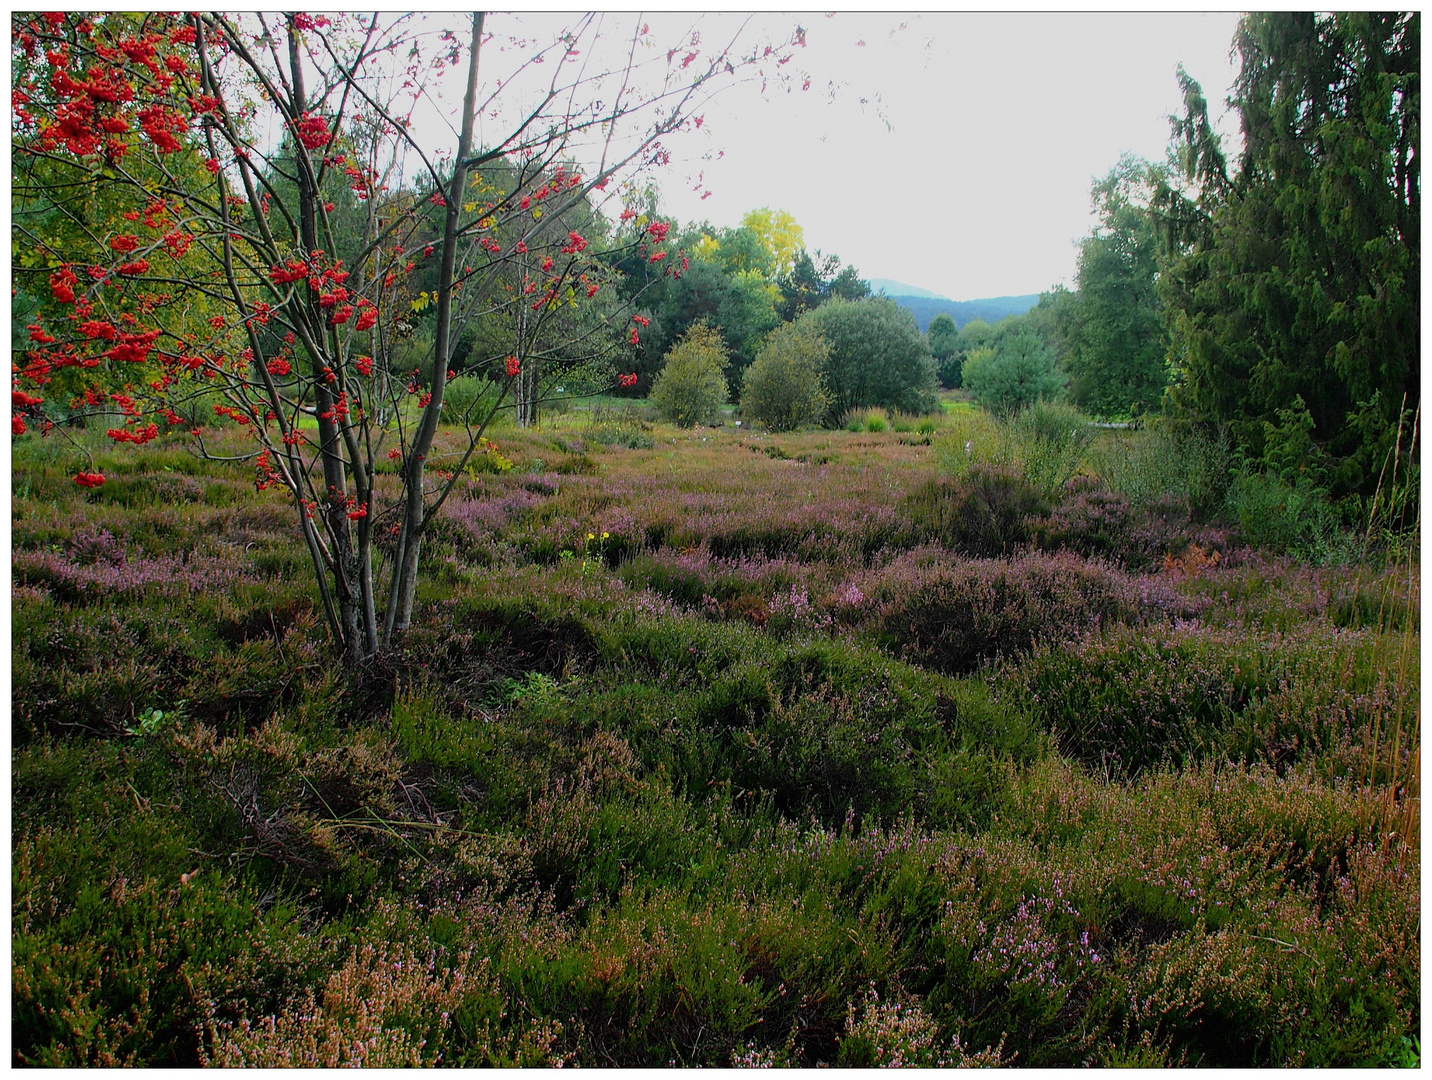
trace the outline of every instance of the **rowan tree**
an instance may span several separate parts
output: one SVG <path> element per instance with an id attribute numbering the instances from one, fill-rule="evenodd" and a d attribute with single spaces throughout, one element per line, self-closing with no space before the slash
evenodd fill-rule
<path id="1" fill-rule="evenodd" d="M 468 325 L 523 311 L 529 327 L 507 354 L 483 358 L 505 389 L 519 379 L 545 324 L 608 288 L 612 258 L 593 249 L 594 227 L 549 231 L 541 223 L 622 202 L 611 183 L 669 160 L 668 138 L 697 122 L 713 92 L 736 77 L 782 78 L 792 42 L 760 48 L 704 41 L 694 28 L 668 49 L 655 48 L 647 24 L 633 20 L 623 48 L 610 49 L 606 15 L 585 15 L 544 43 L 494 38 L 479 12 L 460 31 L 419 14 L 88 15 L 79 12 L 13 16 L 13 147 L 33 213 L 15 216 L 15 293 L 41 298 L 14 366 L 14 431 L 117 409 L 124 415 L 110 437 L 135 444 L 182 437 L 206 453 L 215 415 L 247 431 L 256 486 L 289 492 L 332 635 L 349 661 L 359 661 L 391 643 L 412 619 L 423 536 L 503 400 L 465 425 L 456 451 L 436 444 L 455 345 Z M 436 151 L 419 109 L 457 78 L 456 147 Z M 626 239 L 650 264 L 670 264 L 665 223 L 653 220 Z M 431 345 L 408 367 L 414 319 L 430 326 Z M 80 214 L 76 199 L 92 191 L 105 213 Z M 85 487 L 104 483 L 93 466 L 75 477 Z M 493 286 L 514 271 L 518 287 L 510 293 Z M 495 61 L 505 65 L 495 77 L 479 69 Z M 379 473 L 397 463 L 395 486 Z"/>

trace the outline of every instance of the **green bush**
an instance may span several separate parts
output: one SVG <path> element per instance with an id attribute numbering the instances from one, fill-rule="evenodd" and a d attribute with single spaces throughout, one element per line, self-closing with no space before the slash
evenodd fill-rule
<path id="1" fill-rule="evenodd" d="M 1051 506 L 1040 492 L 1013 470 L 976 464 L 961 478 L 938 477 L 928 481 L 908 496 L 902 507 L 919 535 L 974 556 L 991 557 L 1006 554 L 1032 539 L 1031 522 L 1048 514 Z"/>
<path id="2" fill-rule="evenodd" d="M 763 422 L 771 431 L 785 431 L 820 422 L 829 406 L 829 396 L 824 389 L 822 369 L 829 356 L 829 347 L 811 323 L 792 323 L 778 328 L 771 333 L 753 363 L 745 372 L 740 401 L 742 415 Z"/>
<path id="3" fill-rule="evenodd" d="M 1019 410 L 1003 424 L 1014 446 L 1023 477 L 1048 497 L 1055 497 L 1078 469 L 1093 438 L 1087 419 L 1073 406 L 1040 399 Z"/>
<path id="4" fill-rule="evenodd" d="M 1230 516 L 1237 521 L 1242 539 L 1251 546 L 1279 554 L 1290 554 L 1316 562 L 1331 562 L 1349 558 L 1357 546 L 1357 540 L 1344 530 L 1339 516 L 1324 491 L 1305 478 L 1299 478 L 1295 484 L 1270 473 L 1244 472 L 1235 477 L 1227 493 L 1227 506 Z"/>
<path id="5" fill-rule="evenodd" d="M 729 356 L 719 332 L 699 321 L 689 329 L 667 354 L 665 364 L 653 383 L 650 399 L 661 414 L 672 423 L 682 427 L 713 423 L 719 419 L 721 406 L 727 402 L 728 391 L 724 371 Z"/>
<path id="6" fill-rule="evenodd" d="M 1042 646 L 1006 671 L 1009 685 L 1032 715 L 1056 737 L 1061 752 L 1097 772 L 1127 778 L 1159 766 L 1187 767 L 1191 761 L 1236 762 L 1271 767 L 1282 773 L 1309 760 L 1328 774 L 1341 775 L 1358 766 L 1367 750 L 1357 744 L 1361 732 L 1371 731 L 1379 716 L 1392 717 L 1408 696 L 1401 688 L 1377 685 L 1375 640 L 1349 632 L 1334 646 L 1299 633 L 1271 634 L 1240 628 L 1228 632 L 1153 624 L 1137 628 L 1117 627 L 1070 645 Z"/>
<path id="7" fill-rule="evenodd" d="M 1009 415 L 1040 400 L 1053 400 L 1062 396 L 1064 379 L 1056 366 L 1054 354 L 1035 333 L 1025 330 L 1005 339 L 995 350 L 977 350 L 966 359 L 962 371 L 963 385 L 982 406 L 999 415 Z"/>
<path id="8" fill-rule="evenodd" d="M 486 419 L 501 392 L 498 385 L 483 377 L 462 375 L 446 383 L 444 388 L 443 419 L 449 423 L 480 423 Z"/>
<path id="9" fill-rule="evenodd" d="M 592 406 L 589 412 L 589 425 L 584 433 L 585 437 L 596 443 L 607 446 L 618 446 L 633 449 L 650 449 L 654 444 L 648 425 L 643 418 L 643 410 L 634 405 L 625 405 L 621 407 L 603 406 Z"/>

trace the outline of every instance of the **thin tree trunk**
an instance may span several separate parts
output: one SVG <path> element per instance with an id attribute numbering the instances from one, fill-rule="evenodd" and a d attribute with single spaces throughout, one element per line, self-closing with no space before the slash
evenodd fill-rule
<path id="1" fill-rule="evenodd" d="M 430 387 L 432 396 L 423 413 L 404 466 L 406 488 L 400 548 L 395 566 L 390 605 L 390 635 L 406 629 L 412 617 L 423 527 L 427 524 L 424 491 L 425 460 L 437 430 L 451 349 L 452 305 L 452 283 L 458 243 L 459 213 L 466 187 L 474 131 L 479 59 L 484 13 L 473 12 L 467 83 L 464 97 L 461 132 L 446 201 L 443 242 L 437 294 L 435 339 Z"/>

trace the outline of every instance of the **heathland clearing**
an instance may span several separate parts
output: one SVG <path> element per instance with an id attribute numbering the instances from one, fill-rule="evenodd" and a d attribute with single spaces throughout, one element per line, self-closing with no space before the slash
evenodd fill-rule
<path id="1" fill-rule="evenodd" d="M 81 491 L 50 444 L 17 443 L 14 512 L 14 1026 L 17 1061 L 54 1064 L 295 1063 L 363 1063 L 802 1064 L 1004 1060 L 1019 1064 L 1374 1064 L 1405 1060 L 1419 1026 L 1417 565 L 1393 556 L 1313 565 L 1244 548 L 1226 520 L 1189 520 L 1187 499 L 1126 499 L 1084 474 L 1047 497 L 1010 467 L 982 466 L 968 414 L 793 434 L 651 425 L 634 408 L 568 412 L 538 430 L 504 429 L 451 501 L 430 544 L 417 617 L 401 648 L 352 671 L 335 669 L 289 507 L 179 449 L 100 448 L 104 487 Z"/>

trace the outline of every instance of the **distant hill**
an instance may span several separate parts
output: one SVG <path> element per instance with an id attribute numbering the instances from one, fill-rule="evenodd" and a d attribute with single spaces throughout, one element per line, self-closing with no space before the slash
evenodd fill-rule
<path id="1" fill-rule="evenodd" d="M 1034 294 L 959 301 L 954 301 L 924 289 L 888 279 L 867 279 L 874 293 L 883 293 L 913 313 L 922 332 L 926 331 L 931 320 L 941 313 L 949 314 L 959 328 L 978 318 L 994 324 L 1010 315 L 1024 314 L 1038 303 L 1039 295 Z"/>
<path id="2" fill-rule="evenodd" d="M 873 293 L 883 292 L 891 298 L 910 297 L 942 300 L 947 299 L 940 294 L 901 282 L 890 279 L 876 278 L 868 278 L 867 281 Z"/>

